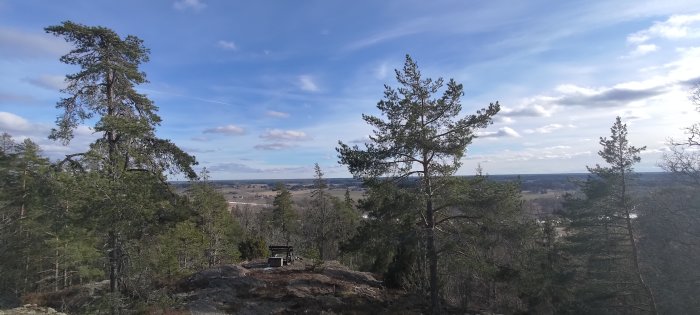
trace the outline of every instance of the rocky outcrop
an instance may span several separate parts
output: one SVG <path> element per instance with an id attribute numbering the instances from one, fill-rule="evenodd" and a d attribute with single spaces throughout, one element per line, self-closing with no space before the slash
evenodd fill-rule
<path id="1" fill-rule="evenodd" d="M 319 314 L 419 314 L 422 308 L 416 303 L 422 300 L 406 296 L 405 292 L 387 289 L 369 273 L 353 271 L 336 262 L 329 262 L 319 265 L 298 263 L 278 268 L 270 268 L 263 264 L 248 264 L 217 267 L 194 274 L 181 282 L 178 286 L 177 297 L 181 299 L 192 314 L 294 314 L 298 313 Z"/>
<path id="2" fill-rule="evenodd" d="M 48 307 L 44 307 L 38 306 L 34 304 L 26 304 L 26 305 L 12 309 L 6 310 L 0 310 L 0 315 L 49 315 L 47 314 L 54 315 L 67 315 L 64 313 L 59 312 L 52 308 Z"/>

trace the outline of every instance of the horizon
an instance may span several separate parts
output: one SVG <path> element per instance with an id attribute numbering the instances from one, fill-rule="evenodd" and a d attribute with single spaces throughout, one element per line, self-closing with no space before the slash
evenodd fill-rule
<path id="1" fill-rule="evenodd" d="M 529 176 L 554 176 L 558 175 L 561 176 L 565 175 L 580 176 L 585 176 L 590 175 L 590 173 L 584 172 L 576 173 L 531 173 L 509 174 L 483 174 L 487 177 L 492 176 L 506 177 Z M 313 180 L 313 177 L 307 177 L 301 178 L 252 178 L 230 179 L 213 179 L 208 181 L 214 182 L 231 181 L 258 181 L 262 182 L 267 181 L 282 181 L 305 180 Z M 328 181 L 335 180 L 356 180 L 360 181 L 363 179 L 357 179 L 353 177 L 324 177 L 324 179 Z M 673 175 L 663 171 L 652 171 L 636 172 L 633 173 L 638 175 L 651 174 L 664 174 Z M 190 180 L 168 180 L 168 182 L 175 183 L 182 183 L 193 182 Z M 474 177 L 474 174 L 465 174 L 463 175 L 452 175 L 456 177 Z M 415 176 L 410 176 L 406 178 L 419 178 Z"/>
<path id="2" fill-rule="evenodd" d="M 315 161 L 329 178 L 350 178 L 346 166 L 338 165 L 335 149 L 339 140 L 349 144 L 362 144 L 371 132 L 360 114 L 378 115 L 376 105 L 383 95 L 383 85 L 397 86 L 391 70 L 402 68 L 404 55 L 411 54 L 425 77 L 453 79 L 465 86 L 461 115 L 468 115 L 496 100 L 503 106 L 492 125 L 478 133 L 461 162 L 457 176 L 471 175 L 478 165 L 491 175 L 585 173 L 586 167 L 600 163 L 598 138 L 607 137 L 616 115 L 628 124 L 630 144 L 647 147 L 637 168 L 641 172 L 660 172 L 657 162 L 668 149 L 668 138 L 683 138 L 683 128 L 700 119 L 687 95 L 690 89 L 700 83 L 700 9 L 695 1 L 597 1 L 563 2 L 541 0 L 515 4 L 504 1 L 468 3 L 444 0 L 428 4 L 399 1 L 361 1 L 352 5 L 319 1 L 302 3 L 233 3 L 215 0 L 127 1 L 108 3 L 83 0 L 60 2 L 0 0 L 0 83 L 0 129 L 19 139 L 29 138 L 38 143 L 51 159 L 82 151 L 95 139 L 91 119 L 78 126 L 75 138 L 67 147 L 46 138 L 59 112 L 54 106 L 62 96 L 63 77 L 77 70 L 58 61 L 71 48 L 64 40 L 45 34 L 43 28 L 67 20 L 87 25 L 109 27 L 121 36 L 136 35 L 151 50 L 150 61 L 141 66 L 150 82 L 136 88 L 153 100 L 163 121 L 156 135 L 171 140 L 193 156 L 210 171 L 212 179 L 274 177 L 281 179 L 311 178 Z"/>

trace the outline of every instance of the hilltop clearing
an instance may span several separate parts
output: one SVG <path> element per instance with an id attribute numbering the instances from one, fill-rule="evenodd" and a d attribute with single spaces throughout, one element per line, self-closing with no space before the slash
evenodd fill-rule
<path id="1" fill-rule="evenodd" d="M 225 313 L 248 314 L 294 314 L 299 313 L 318 314 L 419 314 L 423 312 L 422 298 L 408 295 L 402 291 L 384 288 L 371 274 L 351 270 L 336 262 L 328 262 L 318 265 L 299 262 L 292 265 L 276 268 L 270 268 L 264 263 L 250 263 L 222 266 L 196 273 L 179 283 L 175 296 L 179 297 L 192 314 L 220 314 Z"/>

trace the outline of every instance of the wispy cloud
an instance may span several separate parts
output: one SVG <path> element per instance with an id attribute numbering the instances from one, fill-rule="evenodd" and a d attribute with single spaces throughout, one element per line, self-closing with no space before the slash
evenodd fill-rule
<path id="1" fill-rule="evenodd" d="M 221 163 L 213 165 L 207 168 L 211 171 L 220 172 L 242 173 L 257 174 L 261 173 L 270 174 L 290 173 L 299 174 L 309 174 L 312 172 L 312 168 L 308 166 L 280 167 L 253 167 L 245 164 L 234 162 L 229 162 L 225 163 Z"/>
<path id="2" fill-rule="evenodd" d="M 302 131 L 289 130 L 271 129 L 273 130 L 268 130 L 259 137 L 268 140 L 289 140 L 298 141 L 311 139 L 306 133 Z"/>
<path id="3" fill-rule="evenodd" d="M 524 133 L 530 134 L 534 133 L 545 134 L 561 129 L 568 126 L 556 123 L 552 123 L 554 124 L 549 124 L 538 128 L 532 129 L 528 129 L 524 130 Z M 573 127 L 573 125 L 569 125 L 569 127 Z"/>
<path id="4" fill-rule="evenodd" d="M 179 0 L 173 3 L 173 7 L 178 10 L 184 10 L 191 9 L 197 11 L 201 10 L 207 7 L 207 5 L 201 1 L 199 0 Z"/>
<path id="5" fill-rule="evenodd" d="M 531 101 L 527 104 L 523 105 L 517 108 L 511 108 L 503 107 L 499 115 L 503 115 L 507 117 L 548 117 L 552 115 L 552 110 L 547 109 L 540 105 L 534 104 L 532 103 L 539 101 L 541 100 L 536 99 Z M 543 101 L 547 101 L 545 98 Z"/>
<path id="6" fill-rule="evenodd" d="M 498 129 L 498 131 L 486 131 L 478 132 L 476 136 L 484 138 L 490 138 L 505 137 L 518 138 L 522 136 L 519 133 L 513 129 L 509 127 L 503 127 Z"/>
<path id="7" fill-rule="evenodd" d="M 289 113 L 271 110 L 267 110 L 269 111 L 266 111 L 265 115 L 269 117 L 280 118 L 286 118 L 290 116 L 290 114 Z"/>
<path id="8" fill-rule="evenodd" d="M 226 163 L 221 163 L 213 165 L 207 168 L 211 171 L 218 172 L 251 173 L 262 173 L 263 170 L 256 168 L 254 168 L 244 164 L 232 162 Z"/>
<path id="9" fill-rule="evenodd" d="M 203 133 L 225 134 L 226 135 L 241 135 L 245 134 L 245 129 L 241 127 L 232 124 L 228 124 L 230 125 L 221 126 L 204 130 Z"/>
<path id="10" fill-rule="evenodd" d="M 630 102 L 644 99 L 661 94 L 666 90 L 665 86 L 649 84 L 645 84 L 646 86 L 639 84 L 619 84 L 612 87 L 594 88 L 588 88 L 570 84 L 557 86 L 556 90 L 562 94 L 560 96 L 551 100 L 552 104 L 568 106 L 605 107 L 610 107 L 623 106 Z"/>
<path id="11" fill-rule="evenodd" d="M 25 104 L 29 104 L 33 103 L 37 101 L 34 97 L 28 95 L 24 95 L 11 93 L 0 92 L 0 104 L 5 103 L 9 103 L 14 104 L 18 103 Z"/>
<path id="12" fill-rule="evenodd" d="M 274 151 L 287 149 L 295 147 L 295 146 L 290 144 L 284 143 L 280 143 L 277 142 L 273 143 L 269 143 L 259 144 L 254 146 L 254 149 L 261 150 L 270 151 Z"/>
<path id="13" fill-rule="evenodd" d="M 318 86 L 310 75 L 302 75 L 298 77 L 298 84 L 301 90 L 312 92 L 316 92 L 320 90 Z"/>
<path id="14" fill-rule="evenodd" d="M 656 51 L 659 49 L 657 45 L 653 44 L 641 44 L 636 46 L 636 48 L 626 55 L 625 55 L 620 58 L 625 59 L 643 56 Z"/>
<path id="15" fill-rule="evenodd" d="M 50 90 L 57 91 L 66 88 L 67 84 L 65 80 L 65 76 L 55 75 L 41 75 L 34 78 L 27 78 L 26 81 L 33 85 Z"/>
<path id="16" fill-rule="evenodd" d="M 21 59 L 47 57 L 56 57 L 65 54 L 70 50 L 71 46 L 64 41 L 58 38 L 44 34 L 38 33 L 31 33 L 18 30 L 0 27 L 0 57 Z"/>
<path id="17" fill-rule="evenodd" d="M 387 63 L 381 63 L 375 70 L 375 76 L 376 78 L 381 80 L 386 78 L 388 73 L 388 67 Z"/>
<path id="18" fill-rule="evenodd" d="M 230 41 L 224 40 L 220 40 L 217 42 L 217 46 L 225 50 L 234 51 L 238 50 L 238 48 L 234 41 Z"/>
<path id="19" fill-rule="evenodd" d="M 407 22 L 386 28 L 373 34 L 354 41 L 345 46 L 345 50 L 350 51 L 354 51 L 375 45 L 383 42 L 426 31 L 429 28 L 425 27 L 432 19 L 428 18 L 415 18 Z"/>
<path id="20" fill-rule="evenodd" d="M 657 21 L 649 28 L 630 34 L 627 38 L 627 42 L 638 44 L 644 43 L 654 38 L 676 39 L 700 37 L 700 13 L 689 15 L 674 15 L 670 17 L 665 21 Z"/>

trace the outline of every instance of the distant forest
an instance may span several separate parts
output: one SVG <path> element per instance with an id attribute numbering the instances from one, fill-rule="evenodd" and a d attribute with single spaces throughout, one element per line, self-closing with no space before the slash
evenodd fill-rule
<path id="1" fill-rule="evenodd" d="M 467 148 L 477 137 L 477 131 L 490 125 L 501 109 L 497 101 L 473 113 L 462 113 L 463 86 L 453 80 L 425 78 L 410 55 L 397 73 L 395 86 L 388 85 L 377 107 L 381 116 L 361 115 L 375 132 L 364 146 L 337 143 L 338 158 L 354 179 L 327 179 L 317 163 L 310 180 L 211 181 L 206 169 L 196 173 L 197 159 L 169 140 L 157 137 L 156 130 L 161 121 L 156 104 L 135 88 L 147 80 L 140 66 L 150 58 L 144 42 L 136 36 L 122 37 L 110 29 L 67 21 L 44 30 L 69 42 L 74 48 L 59 60 L 80 69 L 66 76 L 68 84 L 56 106 L 61 111 L 49 138 L 68 144 L 80 123 L 94 122 L 93 130 L 101 136 L 84 152 L 74 152 L 57 161 L 48 160 L 34 142 L 3 133 L 0 143 L 0 308 L 33 302 L 52 305 L 73 314 L 136 314 L 179 307 L 171 289 L 180 279 L 207 268 L 267 258 L 269 245 L 294 245 L 296 253 L 309 262 L 336 260 L 351 268 L 376 274 L 385 285 L 422 298 L 423 313 L 578 314 L 697 314 L 700 309 L 700 124 L 685 126 L 688 138 L 670 141 L 670 149 L 659 163 L 664 173 L 635 173 L 634 167 L 641 159 L 644 144 L 629 143 L 627 126 L 619 117 L 611 121 L 610 133 L 599 138 L 602 165 L 588 165 L 588 174 L 490 176 L 477 169 L 474 176 L 456 176 Z M 235 183 L 263 183 L 276 186 L 272 207 L 257 211 L 242 206 L 231 209 L 217 186 Z M 360 200 L 329 195 L 329 185 L 361 186 L 365 193 Z M 311 196 L 299 203 L 293 200 L 285 182 L 303 183 L 312 189 Z M 558 192 L 555 202 L 536 204 L 526 202 L 523 191 L 538 193 Z M 168 182 L 171 174 L 187 177 L 189 182 Z M 700 108 L 700 87 L 689 95 Z M 77 288 L 90 288 L 91 296 L 76 296 Z"/>
<path id="2" fill-rule="evenodd" d="M 557 174 L 488 175 L 489 180 L 499 182 L 510 182 L 515 181 L 520 183 L 520 188 L 524 191 L 536 192 L 546 190 L 575 190 L 579 188 L 576 182 L 586 180 L 589 174 L 583 173 L 560 173 Z M 313 187 L 315 179 L 309 178 L 303 179 L 250 179 L 228 180 L 211 180 L 210 184 L 216 187 L 236 185 L 263 184 L 269 187 L 274 187 L 279 183 L 287 185 L 300 185 L 306 187 Z M 672 173 L 664 172 L 640 172 L 635 174 L 635 181 L 630 185 L 648 187 L 656 187 L 675 182 L 676 178 Z M 363 180 L 354 178 L 326 178 L 328 185 L 341 188 L 359 187 L 363 187 Z M 169 183 L 176 187 L 190 187 L 191 181 L 170 181 Z M 420 178 L 409 178 L 406 182 L 412 182 L 416 186 L 419 182 Z M 453 176 L 468 179 L 476 176 Z"/>

